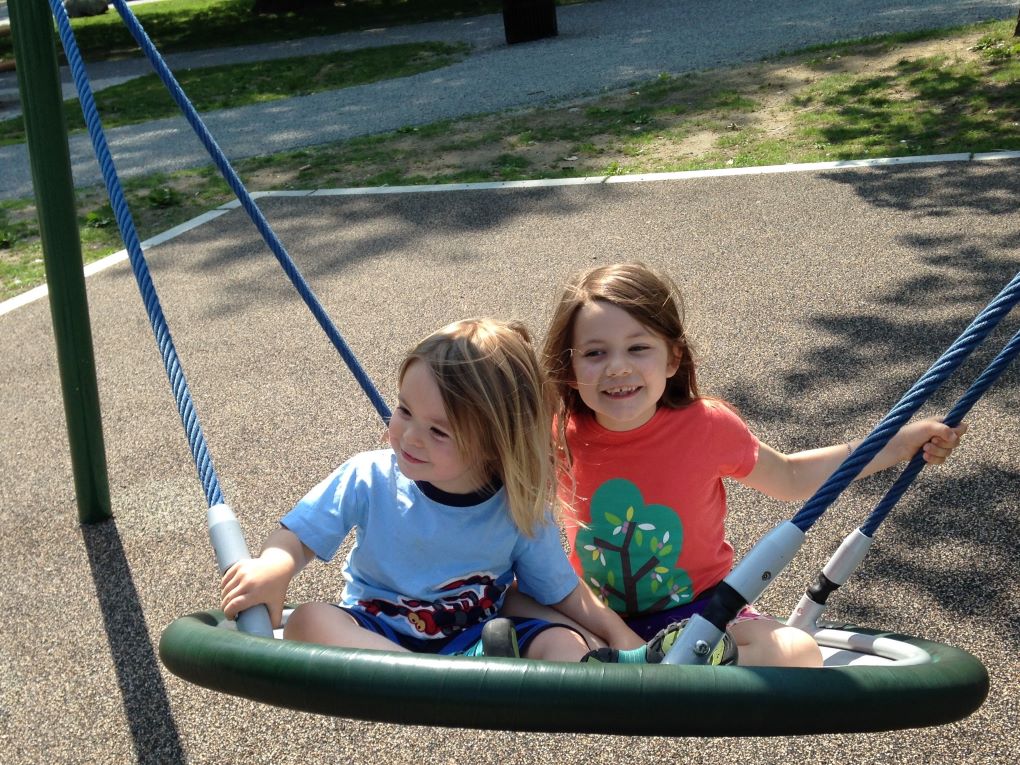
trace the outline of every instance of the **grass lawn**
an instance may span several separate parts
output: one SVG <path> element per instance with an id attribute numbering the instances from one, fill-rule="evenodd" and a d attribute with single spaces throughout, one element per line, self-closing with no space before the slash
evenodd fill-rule
<path id="1" fill-rule="evenodd" d="M 228 45 L 241 45 L 332 34 L 380 26 L 390 26 L 498 12 L 501 8 L 501 0 L 337 0 L 333 3 L 308 4 L 302 13 L 252 14 L 253 0 L 162 0 L 158 2 L 131 5 L 131 11 L 137 17 L 156 46 L 162 53 L 222 47 L 226 40 Z M 116 10 L 109 10 L 104 15 L 86 18 L 72 19 L 72 28 L 85 60 L 90 61 L 138 55 L 138 50 Z M 13 43 L 10 36 L 0 36 L 0 65 L 13 58 Z"/>
<path id="2" fill-rule="evenodd" d="M 926 34 L 901 35 L 816 48 L 751 65 L 660 78 L 596 97 L 550 107 L 457 120 L 240 161 L 234 165 L 251 190 L 294 189 L 503 180 L 652 172 L 929 154 L 1020 149 L 1020 39 L 1012 37 L 1015 23 L 1009 20 Z M 143 240 L 230 199 L 229 191 L 211 168 L 126 181 L 126 193 Z M 41 253 L 32 200 L 0 201 L 0 300 L 43 281 Z M 80 189 L 79 205 L 84 257 L 92 261 L 122 247 L 103 189 Z"/>
<path id="3" fill-rule="evenodd" d="M 388 46 L 244 64 L 220 66 L 176 72 L 175 77 L 200 113 L 344 88 L 391 78 L 406 76 L 447 66 L 463 58 L 469 46 L 440 43 L 419 43 Z M 96 92 L 94 96 L 105 129 L 180 115 L 179 110 L 156 74 L 151 74 Z M 0 145 L 25 142 L 23 118 L 19 117 L 0 121 Z M 86 127 L 78 99 L 65 100 L 64 108 L 69 131 L 84 131 Z"/>

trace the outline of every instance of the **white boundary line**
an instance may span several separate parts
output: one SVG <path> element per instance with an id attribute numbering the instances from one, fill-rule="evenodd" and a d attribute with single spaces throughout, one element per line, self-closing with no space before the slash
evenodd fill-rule
<path id="1" fill-rule="evenodd" d="M 251 192 L 252 199 L 267 197 L 308 197 L 447 192 L 523 188 L 528 188 L 686 180 L 715 177 L 774 174 L 902 165 L 976 161 L 980 162 L 1013 159 L 1020 159 L 1020 151 L 1000 151 L 981 153 L 967 153 L 777 165 L 770 166 L 625 175 L 592 176 L 556 179 L 472 183 L 301 190 Z M 167 241 L 240 207 L 240 202 L 236 199 L 161 233 L 141 243 L 143 251 Z M 0 303 L 0 316 L 45 296 L 49 293 L 45 284 Z M 86 278 L 128 258 L 126 250 L 121 250 L 86 266 L 83 271 Z"/>
<path id="2" fill-rule="evenodd" d="M 228 207 L 225 205 L 202 214 L 184 223 L 169 229 L 151 238 L 141 242 L 142 251 L 167 241 L 208 222 L 228 212 Z M 44 284 L 27 291 L 8 300 L 0 303 L 0 316 L 25 305 L 48 295 L 48 285 Z M 83 273 L 86 278 L 127 259 L 129 254 L 123 249 L 98 260 L 83 266 Z"/>

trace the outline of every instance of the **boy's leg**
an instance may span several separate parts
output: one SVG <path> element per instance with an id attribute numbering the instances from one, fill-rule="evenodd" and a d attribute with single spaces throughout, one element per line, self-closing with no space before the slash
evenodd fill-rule
<path id="1" fill-rule="evenodd" d="M 300 606 L 289 616 L 284 632 L 284 638 L 289 639 L 342 647 L 404 652 L 409 652 L 407 649 L 379 634 L 361 626 L 353 616 L 344 610 L 328 603 L 307 603 Z"/>
<path id="2" fill-rule="evenodd" d="M 543 606 L 530 597 L 519 592 L 515 584 L 508 589 L 503 605 L 500 610 L 500 615 L 516 619 L 538 619 L 565 625 L 583 635 L 590 649 L 605 647 L 606 643 L 600 638 L 549 606 Z"/>
<path id="3" fill-rule="evenodd" d="M 481 656 L 517 656 L 530 659 L 558 661 L 578 661 L 589 651 L 585 638 L 571 627 L 542 620 L 521 618 L 510 619 L 498 617 L 464 631 L 441 649 L 439 653 L 450 655 Z"/>
<path id="4" fill-rule="evenodd" d="M 590 650 L 584 636 L 569 626 L 553 625 L 545 627 L 527 640 L 522 639 L 521 654 L 525 658 L 538 660 L 572 662 L 579 662 Z"/>

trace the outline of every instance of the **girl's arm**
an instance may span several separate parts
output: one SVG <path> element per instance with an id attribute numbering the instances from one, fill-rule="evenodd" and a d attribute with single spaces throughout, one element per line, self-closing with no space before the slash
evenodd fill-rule
<path id="1" fill-rule="evenodd" d="M 550 607 L 602 639 L 611 647 L 623 649 L 636 648 L 644 645 L 645 641 L 629 628 L 622 618 L 597 598 L 591 589 L 579 580 L 576 588 L 563 600 Z M 551 621 L 557 621 L 556 616 L 546 617 Z"/>
<path id="2" fill-rule="evenodd" d="M 859 439 L 853 442 L 794 453 L 788 456 L 761 442 L 757 463 L 750 473 L 737 481 L 779 500 L 806 500 L 813 494 L 863 440 Z M 964 423 L 953 429 L 934 418 L 905 425 L 863 469 L 856 478 L 862 478 L 908 460 L 921 448 L 924 452 L 924 459 L 930 464 L 940 464 L 947 459 L 969 427 Z"/>
<path id="3" fill-rule="evenodd" d="M 279 528 L 268 537 L 258 558 L 237 562 L 226 571 L 221 581 L 222 609 L 228 618 L 234 619 L 238 613 L 260 603 L 267 605 L 273 626 L 278 627 L 282 621 L 282 613 L 286 592 L 290 581 L 315 555 L 302 543 L 296 534 L 285 528 Z"/>

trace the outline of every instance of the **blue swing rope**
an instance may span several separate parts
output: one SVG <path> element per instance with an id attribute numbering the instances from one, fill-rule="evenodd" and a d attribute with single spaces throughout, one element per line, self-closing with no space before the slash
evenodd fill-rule
<path id="1" fill-rule="evenodd" d="M 56 20 L 59 34 L 75 83 L 85 120 L 102 173 L 121 236 L 127 249 L 130 263 L 147 312 L 188 440 L 208 504 L 212 506 L 223 502 L 224 498 L 191 396 L 185 376 L 143 253 L 131 212 L 127 204 L 105 137 L 83 61 L 71 29 L 70 20 L 60 0 L 49 0 L 52 12 Z"/>
<path id="2" fill-rule="evenodd" d="M 875 532 L 926 464 L 923 450 L 919 450 L 914 456 L 869 515 L 865 522 L 855 531 L 850 533 L 818 574 L 814 583 L 809 586 L 788 619 L 788 624 L 810 631 L 815 630 L 830 596 L 844 584 L 863 561 L 869 551 Z M 986 391 L 999 377 L 1020 352 L 1020 332 L 1017 332 L 952 407 L 943 422 L 952 427 L 957 426 Z"/>
<path id="3" fill-rule="evenodd" d="M 1017 332 L 953 406 L 943 421 L 951 427 L 957 427 L 974 405 L 1020 353 L 1020 332 Z M 872 511 L 860 528 L 861 533 L 872 538 L 878 527 L 888 515 L 914 479 L 926 465 L 922 451 L 918 451 L 910 461 L 907 466 Z"/>
<path id="4" fill-rule="evenodd" d="M 937 389 L 963 362 L 1020 300 L 1020 272 L 1005 287 L 978 315 L 967 328 L 929 369 L 918 380 L 849 457 L 840 466 L 802 507 L 791 520 L 792 524 L 805 533 L 862 470 Z"/>
<path id="5" fill-rule="evenodd" d="M 124 0 L 112 0 L 129 31 L 144 53 L 224 178 L 296 289 L 385 423 L 389 422 L 391 412 L 369 377 L 298 269 L 195 109 L 133 13 Z"/>
<path id="6" fill-rule="evenodd" d="M 82 58 L 61 0 L 49 0 L 64 50 L 72 72 L 84 116 L 115 216 L 163 361 L 209 507 L 208 520 L 210 539 L 222 574 L 237 560 L 250 557 L 241 529 L 231 509 L 226 504 L 192 400 L 191 394 L 150 274 L 127 202 L 110 153 Z M 389 423 L 390 411 L 346 343 L 305 281 L 260 211 L 123 0 L 115 0 L 118 10 L 132 34 L 142 47 L 160 76 L 268 245 L 384 421 Z M 274 636 L 267 607 L 259 605 L 240 613 L 236 619 L 240 631 L 269 638 Z"/>
<path id="7" fill-rule="evenodd" d="M 74 80 L 83 114 L 115 216 L 156 340 L 209 507 L 225 501 L 191 396 L 187 381 L 147 265 L 133 219 L 107 143 L 83 60 L 71 27 L 69 18 L 60 0 L 49 0 L 63 48 Z M 132 13 L 123 0 L 113 0 L 132 35 L 140 45 L 222 174 L 271 250 L 383 420 L 388 423 L 390 411 L 370 379 L 304 279 L 274 232 Z"/>
<path id="8" fill-rule="evenodd" d="M 155 336 L 209 506 L 223 503 L 224 499 L 183 370 L 144 256 L 134 222 L 107 143 L 83 60 L 71 27 L 69 18 L 60 0 L 48 0 L 77 90 L 84 117 L 123 241 Z M 131 11 L 123 0 L 113 0 L 125 23 L 183 113 L 268 246 L 370 400 L 384 422 L 389 422 L 390 411 L 365 371 L 284 248 L 282 244 Z"/>

